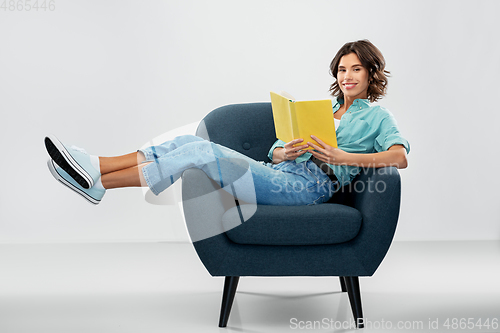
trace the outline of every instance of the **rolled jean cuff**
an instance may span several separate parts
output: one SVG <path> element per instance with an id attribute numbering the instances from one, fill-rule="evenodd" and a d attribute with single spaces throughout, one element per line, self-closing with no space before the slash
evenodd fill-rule
<path id="1" fill-rule="evenodd" d="M 161 191 L 159 191 L 154 187 L 152 178 L 156 176 L 152 175 L 151 175 L 148 173 L 152 171 L 154 173 L 151 168 L 147 168 L 153 165 L 153 163 L 150 163 L 142 168 L 142 172 L 145 180 L 149 188 L 154 195 L 157 196 L 159 195 Z"/>
<path id="2" fill-rule="evenodd" d="M 161 191 L 157 190 L 154 186 L 153 184 L 154 184 L 153 178 L 159 178 L 153 173 L 157 172 L 157 170 L 151 169 L 150 165 L 154 163 L 150 163 L 150 164 L 143 167 L 141 171 L 146 182 L 146 183 L 151 191 L 155 196 L 159 195 Z M 140 149 L 137 151 L 143 153 L 146 159 L 146 160 L 141 163 L 149 162 L 154 162 L 155 161 L 154 154 L 151 150 L 147 149 Z"/>
<path id="3" fill-rule="evenodd" d="M 146 159 L 143 163 L 146 162 L 154 161 L 154 155 L 152 151 L 146 148 L 147 149 L 140 149 L 136 151 L 143 153 Z"/>

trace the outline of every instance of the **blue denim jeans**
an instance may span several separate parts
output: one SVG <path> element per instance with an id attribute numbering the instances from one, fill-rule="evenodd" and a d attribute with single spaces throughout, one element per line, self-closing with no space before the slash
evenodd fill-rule
<path id="1" fill-rule="evenodd" d="M 287 161 L 277 164 L 256 161 L 244 155 L 226 147 L 213 143 L 192 135 L 183 135 L 159 145 L 146 148 L 140 150 L 149 162 L 142 170 L 145 179 L 152 192 L 157 195 L 176 181 L 186 169 L 197 168 L 202 170 L 225 190 L 231 193 L 244 202 L 268 205 L 311 205 L 323 203 L 329 200 L 337 186 L 330 179 L 312 160 L 300 163 L 293 161 Z"/>

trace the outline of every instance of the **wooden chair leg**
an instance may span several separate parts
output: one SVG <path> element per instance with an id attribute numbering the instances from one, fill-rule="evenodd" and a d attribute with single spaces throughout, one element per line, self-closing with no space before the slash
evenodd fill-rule
<path id="1" fill-rule="evenodd" d="M 345 281 L 344 277 L 343 276 L 339 276 L 340 283 L 341 287 L 341 291 L 343 292 L 347 292 Z"/>
<path id="2" fill-rule="evenodd" d="M 356 276 L 353 277 L 352 276 L 348 277 L 344 277 L 345 282 L 353 314 L 356 324 L 357 328 L 364 328 L 363 317 L 361 299 L 359 284 L 359 278 Z"/>
<path id="3" fill-rule="evenodd" d="M 239 280 L 240 276 L 226 276 L 225 279 L 223 295 L 222 300 L 221 310 L 220 314 L 219 327 L 226 327 L 229 317 L 235 295 L 237 287 Z"/>

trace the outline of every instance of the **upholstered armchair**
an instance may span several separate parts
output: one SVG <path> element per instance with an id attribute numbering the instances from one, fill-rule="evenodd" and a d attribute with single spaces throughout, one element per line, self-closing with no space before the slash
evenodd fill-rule
<path id="1" fill-rule="evenodd" d="M 400 204 L 400 177 L 396 168 L 365 169 L 356 177 L 351 185 L 345 186 L 327 203 L 310 206 L 281 206 L 249 205 L 239 202 L 206 176 L 204 172 L 195 168 L 186 170 L 182 176 L 183 207 L 188 230 L 199 258 L 212 276 L 224 276 L 225 280 L 219 326 L 226 327 L 240 276 L 339 276 L 342 291 L 348 294 L 354 318 L 359 328 L 363 327 L 360 289 L 358 277 L 373 275 L 388 251 L 396 229 Z M 270 103 L 249 103 L 223 106 L 214 110 L 205 117 L 198 128 L 197 135 L 240 152 L 259 161 L 268 161 L 267 153 L 276 139 Z M 246 168 L 242 165 L 242 176 Z"/>

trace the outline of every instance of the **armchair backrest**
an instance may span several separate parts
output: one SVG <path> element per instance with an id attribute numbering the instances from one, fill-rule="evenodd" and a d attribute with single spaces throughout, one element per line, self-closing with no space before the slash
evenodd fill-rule
<path id="1" fill-rule="evenodd" d="M 269 162 L 267 155 L 276 138 L 272 113 L 271 103 L 250 103 L 248 104 L 236 104 L 223 106 L 216 109 L 209 113 L 201 122 L 197 130 L 196 135 L 239 152 L 256 160 Z"/>

